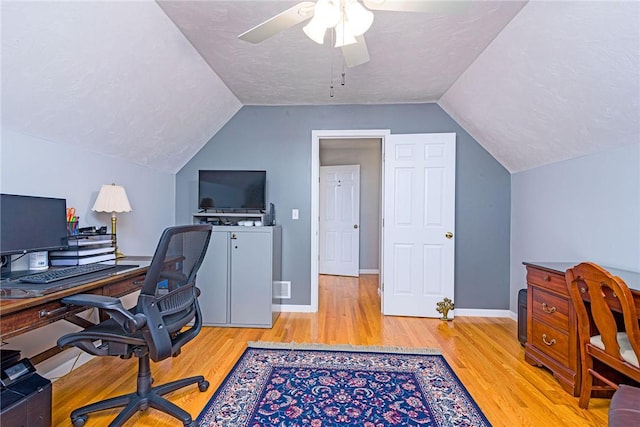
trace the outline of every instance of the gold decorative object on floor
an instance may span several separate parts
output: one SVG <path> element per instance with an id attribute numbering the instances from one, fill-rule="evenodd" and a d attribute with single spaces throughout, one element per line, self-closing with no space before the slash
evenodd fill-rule
<path id="1" fill-rule="evenodd" d="M 437 311 L 442 314 L 441 320 L 448 321 L 452 320 L 454 319 L 448 317 L 448 313 L 449 311 L 455 309 L 454 304 L 449 298 L 445 297 L 443 301 L 437 302 Z"/>

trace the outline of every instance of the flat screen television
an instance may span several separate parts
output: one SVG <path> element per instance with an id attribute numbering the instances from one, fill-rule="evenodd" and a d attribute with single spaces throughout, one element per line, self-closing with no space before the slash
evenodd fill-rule
<path id="1" fill-rule="evenodd" d="M 63 249 L 67 247 L 66 206 L 66 199 L 5 194 L 0 194 L 0 255 L 8 255 L 42 251 Z"/>
<path id="2" fill-rule="evenodd" d="M 226 210 L 230 211 L 247 210 L 266 210 L 265 198 L 266 180 L 266 171 L 232 170 L 199 170 L 199 177 L 198 208 L 206 210 Z"/>

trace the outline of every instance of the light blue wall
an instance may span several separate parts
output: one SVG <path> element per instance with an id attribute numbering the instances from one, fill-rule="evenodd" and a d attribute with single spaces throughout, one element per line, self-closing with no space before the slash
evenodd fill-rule
<path id="1" fill-rule="evenodd" d="M 569 262 L 592 261 L 603 265 L 636 271 L 640 271 L 640 143 L 549 165 L 512 175 L 511 262 L 511 310 L 516 311 L 518 290 L 526 287 L 524 261 L 552 261 Z"/>
<path id="2" fill-rule="evenodd" d="M 0 192 L 7 193 L 66 198 L 67 206 L 75 207 L 80 218 L 80 225 L 110 225 L 110 215 L 105 213 L 93 213 L 91 209 L 101 185 L 113 182 L 124 186 L 132 207 L 132 212 L 118 215 L 118 244 L 125 255 L 152 255 L 162 230 L 175 223 L 175 175 L 159 172 L 124 161 L 26 135 L 3 128 L 1 132 L 0 155 Z M 67 322 L 58 322 L 10 339 L 7 348 L 21 349 L 23 357 L 30 357 L 55 345 L 57 337 L 81 329 Z M 45 372 L 73 357 L 74 350 L 68 350 L 38 366 L 39 372 Z"/>
<path id="3" fill-rule="evenodd" d="M 163 228 L 175 223 L 174 209 L 175 181 L 173 174 L 159 172 L 118 159 L 97 154 L 63 144 L 59 144 L 14 132 L 2 128 L 0 190 L 6 193 L 67 198 L 67 207 L 75 207 L 80 218 L 80 226 L 95 225 L 107 225 L 110 231 L 110 214 L 91 211 L 101 185 L 114 182 L 125 187 L 133 212 L 117 214 L 118 244 L 123 253 L 131 255 L 152 255 Z"/>
<path id="4" fill-rule="evenodd" d="M 456 213 L 456 292 L 454 299 L 457 308 L 506 309 L 509 305 L 510 174 L 436 104 L 403 104 L 394 105 L 291 106 L 275 107 L 244 106 L 176 176 L 176 219 L 178 223 L 190 223 L 197 206 L 197 173 L 199 169 L 265 169 L 267 173 L 267 199 L 276 205 L 277 221 L 283 228 L 283 279 L 292 281 L 292 298 L 289 304 L 308 305 L 310 301 L 311 130 L 390 129 L 392 133 L 420 133 L 453 132 L 457 134 Z M 300 220 L 290 220 L 291 208 L 300 209 Z"/>

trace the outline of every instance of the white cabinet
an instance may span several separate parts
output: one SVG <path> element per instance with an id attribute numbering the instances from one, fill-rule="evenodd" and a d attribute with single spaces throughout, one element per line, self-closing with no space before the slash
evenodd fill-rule
<path id="1" fill-rule="evenodd" d="M 198 274 L 197 285 L 202 290 L 199 300 L 205 325 L 216 326 L 271 327 L 276 313 L 273 312 L 272 296 L 273 282 L 281 280 L 281 230 L 280 226 L 258 227 L 228 226 L 214 226 L 208 250 Z"/>

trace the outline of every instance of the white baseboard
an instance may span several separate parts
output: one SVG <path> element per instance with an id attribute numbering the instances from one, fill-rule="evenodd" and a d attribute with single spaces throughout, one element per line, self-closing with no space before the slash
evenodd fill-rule
<path id="1" fill-rule="evenodd" d="M 316 312 L 312 310 L 311 305 L 295 305 L 277 304 L 273 304 L 273 310 L 279 312 L 294 312 L 311 313 Z"/>
<path id="2" fill-rule="evenodd" d="M 360 269 L 359 272 L 361 274 L 379 274 L 379 269 Z"/>
<path id="3" fill-rule="evenodd" d="M 513 320 L 517 320 L 517 314 L 509 310 L 487 309 L 455 309 L 454 312 L 455 316 L 478 317 L 491 317 L 510 318 Z"/>
<path id="4" fill-rule="evenodd" d="M 513 320 L 517 320 L 517 314 L 509 310 L 487 309 L 455 309 L 453 313 L 457 316 L 476 317 L 487 317 L 510 318 Z M 313 312 L 310 305 L 283 305 L 273 304 L 273 310 L 279 312 L 296 312 L 311 313 Z"/>
<path id="5" fill-rule="evenodd" d="M 70 349 L 44 361 L 37 365 L 37 371 L 39 374 L 53 382 L 62 377 L 70 373 L 80 366 L 86 363 L 95 357 L 78 349 Z"/>

